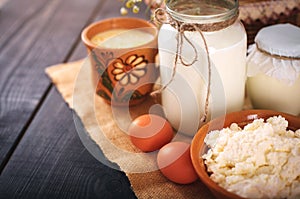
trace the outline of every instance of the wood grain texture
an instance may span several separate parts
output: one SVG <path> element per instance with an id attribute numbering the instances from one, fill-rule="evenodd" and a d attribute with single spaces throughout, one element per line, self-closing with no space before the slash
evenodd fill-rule
<path id="1" fill-rule="evenodd" d="M 0 180 L 0 198 L 93 198 L 136 198 L 130 187 L 129 181 L 126 176 L 122 172 L 109 168 L 98 161 L 84 148 L 78 135 L 74 124 L 72 112 L 67 106 L 55 89 L 53 88 L 35 119 L 33 121 L 1 175 Z M 83 130 L 82 126 L 78 122 L 75 115 L 77 127 Z M 100 154 L 102 152 L 98 149 Z"/>
<path id="2" fill-rule="evenodd" d="M 93 0 L 87 2 L 80 0 L 10 0 L 1 11 L 0 29 L 2 34 L 0 41 L 0 145 L 0 172 L 13 150 L 14 146 L 22 136 L 43 99 L 43 97 L 48 91 L 50 87 L 50 83 L 44 72 L 45 67 L 52 64 L 65 61 L 78 41 L 82 28 L 88 23 L 93 13 L 103 1 Z"/>
<path id="3" fill-rule="evenodd" d="M 123 172 L 112 169 L 106 165 L 112 164 L 103 157 L 103 161 L 99 162 L 83 146 L 76 130 L 72 112 L 67 106 L 57 91 L 50 83 L 44 72 L 44 68 L 49 65 L 78 59 L 86 56 L 86 51 L 80 40 L 80 33 L 83 27 L 94 21 L 119 15 L 120 2 L 107 0 L 91 0 L 87 1 L 79 0 L 11 0 L 9 4 L 1 11 L 0 32 L 0 82 L 0 163 L 2 162 L 0 169 L 0 198 L 130 198 L 136 198 L 130 187 L 130 183 Z M 79 118 L 75 116 L 77 127 L 84 131 Z M 143 18 L 147 17 L 143 12 L 138 15 L 128 15 Z M 19 5 L 23 5 L 24 13 L 18 13 Z M 102 154 L 96 143 L 93 148 Z M 6 30 L 2 29 L 8 24 L 14 24 Z"/>

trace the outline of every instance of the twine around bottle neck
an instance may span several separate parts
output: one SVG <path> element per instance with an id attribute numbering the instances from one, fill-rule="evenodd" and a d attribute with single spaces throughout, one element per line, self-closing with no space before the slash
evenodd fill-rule
<path id="1" fill-rule="evenodd" d="M 182 21 L 176 20 L 180 27 L 181 24 L 185 24 L 185 31 L 198 31 L 194 28 L 196 27 L 202 31 L 203 32 L 212 32 L 216 31 L 221 30 L 228 27 L 233 24 L 234 24 L 238 17 L 238 11 L 235 15 L 230 18 L 226 20 L 212 23 L 193 23 L 189 22 L 189 23 Z M 172 20 L 175 20 L 173 17 Z"/>
<path id="2" fill-rule="evenodd" d="M 238 13 L 232 17 L 227 20 L 219 22 L 213 23 L 200 24 L 196 23 L 190 23 L 179 21 L 173 18 L 169 12 L 161 8 L 157 8 L 154 13 L 154 17 L 157 22 L 161 24 L 169 24 L 177 30 L 176 38 L 177 42 L 176 51 L 175 57 L 172 70 L 172 74 L 170 80 L 163 86 L 159 89 L 151 93 L 151 96 L 155 96 L 165 90 L 174 79 L 175 77 L 177 65 L 179 60 L 184 66 L 188 67 L 194 64 L 198 59 L 198 54 L 197 49 L 190 39 L 186 37 L 185 32 L 188 31 L 195 31 L 199 33 L 204 44 L 205 48 L 206 56 L 208 63 L 208 83 L 205 104 L 204 110 L 204 114 L 199 121 L 206 122 L 208 116 L 208 112 L 209 100 L 211 89 L 211 62 L 207 42 L 203 34 L 203 32 L 211 31 L 215 31 L 223 29 L 233 24 L 237 19 Z M 186 63 L 182 58 L 183 42 L 184 40 L 188 42 L 189 45 L 193 48 L 194 52 L 194 57 L 190 63 Z"/>

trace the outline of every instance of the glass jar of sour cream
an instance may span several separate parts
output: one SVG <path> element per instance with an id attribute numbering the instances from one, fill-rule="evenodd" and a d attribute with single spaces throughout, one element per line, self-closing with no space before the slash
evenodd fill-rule
<path id="1" fill-rule="evenodd" d="M 201 125 L 208 120 L 229 112 L 241 110 L 244 104 L 245 93 L 247 37 L 244 27 L 238 19 L 238 0 L 216 0 L 212 1 L 190 0 L 167 0 L 163 24 L 160 29 L 158 40 L 160 67 L 161 84 L 166 87 L 162 91 L 162 104 L 167 118 L 176 130 L 185 134 L 193 136 Z"/>
<path id="2" fill-rule="evenodd" d="M 249 54 L 247 58 L 247 73 L 248 77 L 247 82 L 247 92 L 253 107 L 259 109 L 269 109 L 289 113 L 295 115 L 300 115 L 300 28 L 294 25 L 288 24 L 275 24 L 277 25 L 268 26 L 261 29 L 257 34 L 255 38 L 255 43 L 249 47 Z"/>

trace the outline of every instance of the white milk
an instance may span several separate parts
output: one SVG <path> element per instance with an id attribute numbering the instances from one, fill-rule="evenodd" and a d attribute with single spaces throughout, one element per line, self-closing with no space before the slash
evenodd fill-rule
<path id="1" fill-rule="evenodd" d="M 222 30 L 211 32 L 203 32 L 208 45 L 212 66 L 212 73 L 211 94 L 209 100 L 209 116 L 212 118 L 229 112 L 241 110 L 244 103 L 244 99 L 246 75 L 246 55 L 247 43 L 245 30 L 240 22 L 235 22 L 234 24 Z M 202 39 L 199 32 L 185 32 L 185 34 L 192 42 L 196 46 L 198 53 L 198 61 L 191 66 L 187 67 L 178 62 L 176 74 L 174 79 L 168 87 L 162 92 L 162 102 L 167 118 L 175 128 L 179 131 L 189 135 L 194 135 L 202 124 L 199 119 L 204 113 L 204 109 L 207 89 L 208 77 L 208 70 L 206 53 Z M 160 68 L 162 84 L 164 85 L 170 80 L 176 52 L 176 31 L 172 26 L 164 24 L 159 32 L 159 50 L 161 69 Z M 186 63 L 190 63 L 193 59 L 195 54 L 193 48 L 185 41 L 182 51 L 182 55 Z"/>
<path id="2" fill-rule="evenodd" d="M 111 29 L 113 30 L 109 30 L 96 34 L 91 40 L 94 44 L 100 47 L 111 48 L 130 48 L 138 46 L 143 45 L 153 40 L 154 36 L 151 34 L 141 30 L 135 29 Z"/>

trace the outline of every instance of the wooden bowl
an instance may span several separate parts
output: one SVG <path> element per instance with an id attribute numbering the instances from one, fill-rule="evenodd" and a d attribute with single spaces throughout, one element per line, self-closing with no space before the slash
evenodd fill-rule
<path id="1" fill-rule="evenodd" d="M 270 110 L 247 110 L 243 111 L 231 113 L 215 119 L 209 122 L 205 125 L 201 127 L 194 137 L 191 144 L 191 157 L 193 165 L 198 175 L 201 180 L 209 189 L 213 193 L 216 198 L 221 199 L 240 199 L 244 198 L 228 191 L 221 187 L 210 178 L 207 172 L 206 167 L 202 158 L 201 158 L 203 154 L 207 152 L 208 149 L 204 141 L 205 136 L 212 130 L 221 130 L 222 128 L 229 127 L 231 123 L 237 123 L 241 127 L 243 127 L 255 119 L 261 118 L 266 119 L 272 116 L 276 116 L 280 115 L 284 117 L 289 123 L 288 128 L 294 131 L 300 128 L 300 117 L 299 117 L 284 113 Z"/>

